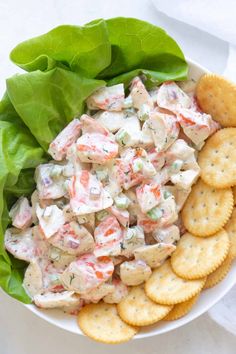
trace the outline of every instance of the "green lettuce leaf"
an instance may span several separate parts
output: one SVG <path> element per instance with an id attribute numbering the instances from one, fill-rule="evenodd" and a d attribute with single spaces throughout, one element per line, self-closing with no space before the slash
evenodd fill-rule
<path id="1" fill-rule="evenodd" d="M 33 169 L 25 169 L 20 172 L 16 184 L 9 186 L 6 185 L 4 189 L 5 194 L 14 197 L 18 198 L 23 195 L 26 196 L 30 196 L 34 190 L 35 188 L 35 183 L 34 176 L 35 170 Z M 11 200 L 9 200 L 8 205 L 12 204 Z"/>
<path id="2" fill-rule="evenodd" d="M 10 55 L 11 60 L 17 65 L 27 71 L 34 71 L 39 69 L 43 71 L 52 69 L 56 66 L 67 67 L 72 71 L 79 72 L 89 78 L 94 78 L 105 68 L 110 64 L 111 56 L 111 48 L 108 36 L 107 26 L 105 21 L 101 19 L 93 22 L 82 27 L 79 26 L 65 25 L 57 27 L 45 34 L 26 41 L 20 44 L 13 49 Z"/>
<path id="3" fill-rule="evenodd" d="M 9 221 L 7 200 L 12 200 L 16 194 L 21 195 L 20 191 L 32 190 L 32 171 L 38 164 L 44 162 L 44 152 L 30 132 L 20 122 L 19 116 L 15 118 L 15 123 L 13 118 L 15 113 L 13 108 L 6 96 L 0 104 L 1 109 L 0 114 L 0 202 L 0 285 L 3 289 L 12 296 L 24 302 L 29 303 L 30 301 L 22 286 L 22 282 L 25 265 L 25 263 L 20 261 L 12 262 L 13 257 L 10 257 L 4 248 L 4 233 Z M 20 187 L 17 183 L 28 178 L 31 173 L 31 178 Z M 20 175 L 20 181 L 18 180 Z M 31 184 L 31 190 L 29 187 Z"/>
<path id="4" fill-rule="evenodd" d="M 139 69 L 139 71 L 144 69 L 149 70 L 149 75 L 159 83 L 169 79 L 180 80 L 185 79 L 187 74 L 187 65 L 183 53 L 175 41 L 162 29 L 147 22 L 131 18 L 114 18 L 106 21 L 108 27 L 109 37 L 112 47 L 112 57 L 110 65 L 102 72 L 98 76 L 98 78 L 107 79 L 112 79 L 116 76 L 127 72 Z M 122 82 L 122 78 L 117 82 Z"/>
<path id="5" fill-rule="evenodd" d="M 89 79 L 78 74 L 61 68 L 55 68 L 45 73 L 39 70 L 25 74 L 13 76 L 7 80 L 7 91 L 10 99 L 15 109 L 25 124 L 42 147 L 47 151 L 49 144 L 60 131 L 76 116 L 80 116 L 84 109 L 84 100 L 95 90 L 100 87 L 105 85 L 105 81 Z"/>

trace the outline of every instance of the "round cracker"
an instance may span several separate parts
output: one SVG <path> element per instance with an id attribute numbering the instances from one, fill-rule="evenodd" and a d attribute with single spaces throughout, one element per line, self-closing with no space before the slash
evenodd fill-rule
<path id="1" fill-rule="evenodd" d="M 199 105 L 203 111 L 212 115 L 213 119 L 220 123 L 224 127 L 236 127 L 236 85 L 221 76 L 213 74 L 208 74 L 203 76 L 202 76 L 198 83 L 196 90 L 196 94 L 197 100 Z"/>
<path id="2" fill-rule="evenodd" d="M 223 262 L 227 255 L 229 250 L 229 238 L 227 233 L 225 230 L 221 230 L 212 236 L 205 238 L 195 236 L 189 233 L 185 233 L 180 239 L 177 244 L 176 250 L 174 252 L 171 257 L 171 264 L 174 271 L 177 275 L 186 279 L 196 279 L 204 277 L 208 275 L 214 271 Z"/>
<path id="3" fill-rule="evenodd" d="M 116 305 L 112 304 L 107 304 L 103 302 L 100 302 L 96 304 L 91 304 L 87 305 L 80 310 L 78 317 L 78 323 L 82 331 L 89 337 L 97 341 L 110 344 L 113 344 L 125 342 L 129 340 L 137 333 L 138 329 L 137 327 L 130 326 L 121 319 L 118 314 Z"/>
<path id="4" fill-rule="evenodd" d="M 188 231 L 196 235 L 203 237 L 211 235 L 215 233 L 223 227 L 229 219 L 232 212 L 233 206 L 233 194 L 231 188 L 223 189 L 216 189 L 207 185 L 200 178 L 193 188 L 186 202 L 182 211 L 182 217 L 184 225 Z"/>
<path id="5" fill-rule="evenodd" d="M 235 207 L 229 220 L 225 226 L 225 230 L 227 231 L 229 237 L 230 245 L 229 252 L 229 256 L 232 260 L 236 259 L 236 207 Z"/>
<path id="6" fill-rule="evenodd" d="M 218 131 L 208 139 L 202 150 L 199 153 L 198 158 L 198 162 L 201 169 L 201 177 L 205 183 L 216 188 L 225 188 L 230 187 L 236 184 L 236 175 L 235 171 L 236 165 L 236 156 L 235 152 L 236 146 L 236 128 L 226 128 Z"/>
<path id="7" fill-rule="evenodd" d="M 230 269 L 232 262 L 232 258 L 228 255 L 221 265 L 213 272 L 212 273 L 208 275 L 206 282 L 204 286 L 204 289 L 207 289 L 212 287 L 216 285 L 222 280 L 223 280 L 228 273 Z"/>
<path id="8" fill-rule="evenodd" d="M 151 276 L 147 281 L 145 285 L 145 291 L 148 297 L 155 302 L 166 305 L 174 305 L 178 303 L 186 301 L 194 296 L 201 291 L 204 285 L 206 278 L 195 280 L 187 280 L 180 277 L 174 273 L 169 261 L 164 262 L 162 266 L 154 270 Z"/>
<path id="9" fill-rule="evenodd" d="M 121 301 L 117 306 L 118 312 L 123 321 L 124 321 L 131 325 L 136 326 L 144 326 L 153 324 L 157 322 L 166 316 L 171 310 L 174 306 L 161 305 L 154 302 L 148 298 L 144 290 L 144 286 L 142 285 L 130 288 L 128 296 Z"/>
<path id="10" fill-rule="evenodd" d="M 170 321 L 176 320 L 184 316 L 189 312 L 190 312 L 192 308 L 198 299 L 200 294 L 200 292 L 190 299 L 186 301 L 175 305 L 173 308 L 167 315 L 163 320 Z"/>

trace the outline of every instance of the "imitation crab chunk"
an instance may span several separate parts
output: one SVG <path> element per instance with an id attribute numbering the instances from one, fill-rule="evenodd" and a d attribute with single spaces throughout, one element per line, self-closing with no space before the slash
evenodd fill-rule
<path id="1" fill-rule="evenodd" d="M 76 260 L 69 265 L 61 275 L 61 280 L 64 286 L 68 290 L 75 291 L 76 293 L 83 294 L 87 293 L 100 285 L 108 280 L 112 275 L 114 270 L 114 266 L 112 260 L 108 257 L 101 257 L 97 258 L 92 254 L 86 254 L 81 256 Z"/>

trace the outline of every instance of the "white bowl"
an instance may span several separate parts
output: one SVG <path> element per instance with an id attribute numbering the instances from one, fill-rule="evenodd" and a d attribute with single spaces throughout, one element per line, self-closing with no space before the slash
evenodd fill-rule
<path id="1" fill-rule="evenodd" d="M 236 282 L 236 266 L 235 261 L 229 273 L 224 280 L 214 287 L 203 292 L 198 301 L 188 314 L 179 320 L 166 322 L 164 321 L 159 322 L 155 325 L 149 326 L 142 329 L 133 339 L 155 336 L 172 330 L 182 326 L 188 323 L 207 311 L 227 293 L 233 286 Z M 24 305 L 31 311 L 48 322 L 67 331 L 78 334 L 83 334 L 77 324 L 76 317 L 66 314 L 59 310 L 44 310 L 37 308 L 34 304 Z M 191 60 L 188 60 L 189 68 L 189 78 L 198 81 L 202 75 L 209 71 Z"/>

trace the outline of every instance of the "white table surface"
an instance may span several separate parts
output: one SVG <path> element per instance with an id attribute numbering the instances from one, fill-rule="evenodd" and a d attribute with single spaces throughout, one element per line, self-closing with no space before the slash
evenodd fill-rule
<path id="1" fill-rule="evenodd" d="M 20 41 L 45 32 L 58 25 L 67 23 L 80 25 L 93 19 L 120 16 L 135 17 L 149 21 L 166 29 L 168 33 L 176 39 L 184 51 L 185 55 L 197 61 L 211 70 L 219 73 L 223 72 L 226 63 L 228 51 L 228 44 L 210 35 L 171 19 L 164 15 L 157 12 L 150 0 L 42 0 L 38 1 L 32 0 L 0 0 L 0 95 L 2 95 L 5 89 L 4 79 L 19 71 L 8 59 L 9 52 Z M 148 354 L 161 353 L 170 354 L 235 354 L 236 338 L 213 322 L 206 314 L 185 326 L 169 333 L 143 340 L 138 340 L 112 347 L 93 342 L 87 338 L 68 333 L 47 323 L 30 312 L 23 306 L 0 291 L 0 354 L 63 354 L 67 353 L 96 354 L 114 353 L 131 354 L 143 353 Z"/>

